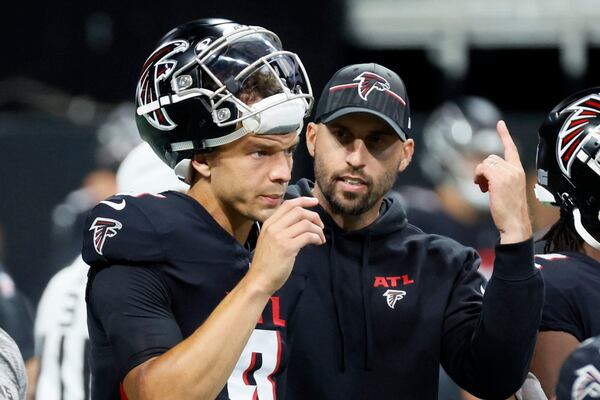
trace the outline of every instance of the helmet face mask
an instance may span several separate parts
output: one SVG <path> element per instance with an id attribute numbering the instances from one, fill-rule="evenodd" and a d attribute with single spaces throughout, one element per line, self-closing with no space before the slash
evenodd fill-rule
<path id="1" fill-rule="evenodd" d="M 577 232 L 591 246 L 600 249 L 599 235 L 600 229 L 600 86 L 579 92 L 567 98 L 554 108 L 540 127 L 536 161 L 538 176 L 535 193 L 539 201 L 560 207 L 566 212 L 572 214 Z"/>
<path id="2" fill-rule="evenodd" d="M 275 134 L 301 130 L 304 118 L 309 114 L 313 102 L 312 89 L 302 62 L 296 54 L 283 50 L 279 38 L 273 33 L 261 27 L 246 26 L 225 20 L 196 20 L 176 28 L 164 37 L 145 63 L 138 84 L 136 97 L 138 127 L 143 138 L 150 143 L 156 153 L 173 169 L 184 159 L 190 159 L 194 151 L 210 149 L 236 140 L 251 132 L 258 134 Z"/>
<path id="3" fill-rule="evenodd" d="M 251 109 L 247 103 L 240 99 L 240 93 L 252 86 L 252 81 L 267 82 L 271 87 L 272 94 L 285 93 L 285 97 L 280 103 L 298 98 L 306 99 L 312 103 L 312 90 L 302 62 L 297 55 L 288 51 L 278 50 L 282 46 L 275 34 L 262 28 L 246 26 L 240 28 L 212 43 L 202 42 L 203 48 L 196 58 L 173 74 L 174 90 L 182 97 L 193 95 L 207 96 L 213 113 L 213 122 L 220 127 L 235 125 L 244 119 L 254 115 L 261 111 Z M 200 68 L 202 73 L 208 78 L 208 85 L 200 90 L 179 88 L 177 84 L 178 80 L 189 82 L 184 73 L 191 68 Z M 226 101 L 233 102 L 242 114 L 235 118 L 224 118 L 218 113 L 219 109 Z M 254 79 L 260 75 L 263 79 Z"/>

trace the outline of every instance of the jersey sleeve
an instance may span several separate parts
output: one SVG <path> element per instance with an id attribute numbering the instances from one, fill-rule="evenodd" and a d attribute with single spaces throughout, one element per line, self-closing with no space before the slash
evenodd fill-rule
<path id="1" fill-rule="evenodd" d="M 142 200 L 132 196 L 118 195 L 101 202 L 90 211 L 84 224 L 82 255 L 85 262 L 91 266 L 103 266 L 115 264 L 129 264 L 154 263 L 164 261 L 165 257 L 159 236 L 153 222 L 136 204 Z"/>
<path id="2" fill-rule="evenodd" d="M 544 294 L 544 284 L 540 272 L 534 267 L 532 240 L 519 243 L 496 246 L 496 255 L 493 274 L 484 291 L 483 299 L 475 294 L 476 290 L 481 293 L 480 281 L 472 276 L 474 267 L 477 263 L 477 257 L 466 256 L 448 307 L 444 329 L 442 356 L 442 364 L 451 377 L 462 387 L 478 397 L 485 398 L 507 398 L 519 388 L 527 374 L 535 343 L 536 336 L 541 316 Z"/>
<path id="3" fill-rule="evenodd" d="M 114 265 L 110 267 L 90 271 L 86 299 L 88 306 L 90 337 L 94 340 L 101 336 L 111 348 L 121 382 L 131 369 L 156 356 L 163 354 L 182 340 L 182 335 L 171 309 L 169 289 L 155 269 L 139 267 Z"/>

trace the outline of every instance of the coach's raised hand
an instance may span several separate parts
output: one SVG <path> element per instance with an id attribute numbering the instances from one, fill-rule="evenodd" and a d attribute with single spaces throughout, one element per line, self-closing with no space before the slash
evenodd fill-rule
<path id="1" fill-rule="evenodd" d="M 504 147 L 504 158 L 497 155 L 491 155 L 487 157 L 476 167 L 474 180 L 480 187 L 483 192 L 489 192 L 490 209 L 496 226 L 500 233 L 500 242 L 504 244 L 520 242 L 532 236 L 532 229 L 529 217 L 526 195 L 525 173 L 522 166 L 518 152 L 504 121 L 499 121 L 496 128 Z"/>

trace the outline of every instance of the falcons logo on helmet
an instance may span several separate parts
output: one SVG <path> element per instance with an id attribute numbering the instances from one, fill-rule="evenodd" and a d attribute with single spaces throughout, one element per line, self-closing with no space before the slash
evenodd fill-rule
<path id="1" fill-rule="evenodd" d="M 406 105 L 405 100 L 400 96 L 391 90 L 391 86 L 387 80 L 379 75 L 371 72 L 363 72 L 352 80 L 358 83 L 354 83 L 332 86 L 329 90 L 331 93 L 342 89 L 357 88 L 359 96 L 362 100 L 367 101 L 369 94 L 375 90 L 382 92 L 394 98 L 404 106 Z"/>
<path id="2" fill-rule="evenodd" d="M 572 400 L 582 400 L 588 398 L 600 398 L 600 372 L 593 365 L 589 364 L 575 371 L 575 373 L 578 377 L 573 384 L 572 389 Z"/>
<path id="3" fill-rule="evenodd" d="M 405 291 L 397 290 L 393 290 L 389 289 L 391 290 L 386 290 L 386 292 L 382 295 L 387 298 L 386 299 L 387 303 L 390 308 L 394 309 L 397 301 L 402 299 L 406 293 Z"/>
<path id="4" fill-rule="evenodd" d="M 595 125 L 600 124 L 600 94 L 594 94 L 578 100 L 568 107 L 564 112 L 572 112 L 571 116 L 564 123 L 559 133 L 557 143 L 557 155 L 558 163 L 562 171 L 567 177 L 571 177 L 571 167 L 577 153 L 584 143 L 584 140 L 588 133 L 587 127 L 591 123 Z"/>
<path id="5" fill-rule="evenodd" d="M 95 250 L 99 255 L 103 255 L 102 251 L 106 240 L 106 238 L 114 237 L 122 227 L 121 222 L 109 218 L 97 217 L 94 221 L 88 231 L 94 231 L 94 246 Z"/>
<path id="6" fill-rule="evenodd" d="M 190 44 L 186 41 L 180 40 L 176 40 L 164 44 L 153 52 L 143 65 L 141 75 L 137 87 L 137 97 L 138 107 L 143 106 L 158 100 L 161 96 L 160 84 L 169 78 L 177 65 L 177 61 L 168 59 L 174 54 L 186 51 Z M 151 125 L 158 129 L 167 131 L 173 129 L 177 126 L 171 119 L 164 108 L 160 108 L 153 111 L 148 112 L 143 115 Z"/>

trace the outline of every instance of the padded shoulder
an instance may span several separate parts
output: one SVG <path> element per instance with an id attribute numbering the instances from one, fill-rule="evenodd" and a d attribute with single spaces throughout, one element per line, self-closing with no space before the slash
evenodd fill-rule
<path id="1" fill-rule="evenodd" d="M 92 266 L 96 266 L 119 263 L 124 264 L 156 262 L 164 261 L 165 257 L 161 246 L 160 235 L 155 227 L 169 222 L 160 209 L 167 208 L 168 198 L 162 194 L 151 194 L 127 195 L 119 194 L 102 201 L 90 211 L 85 222 L 82 255 L 86 263 Z"/>

